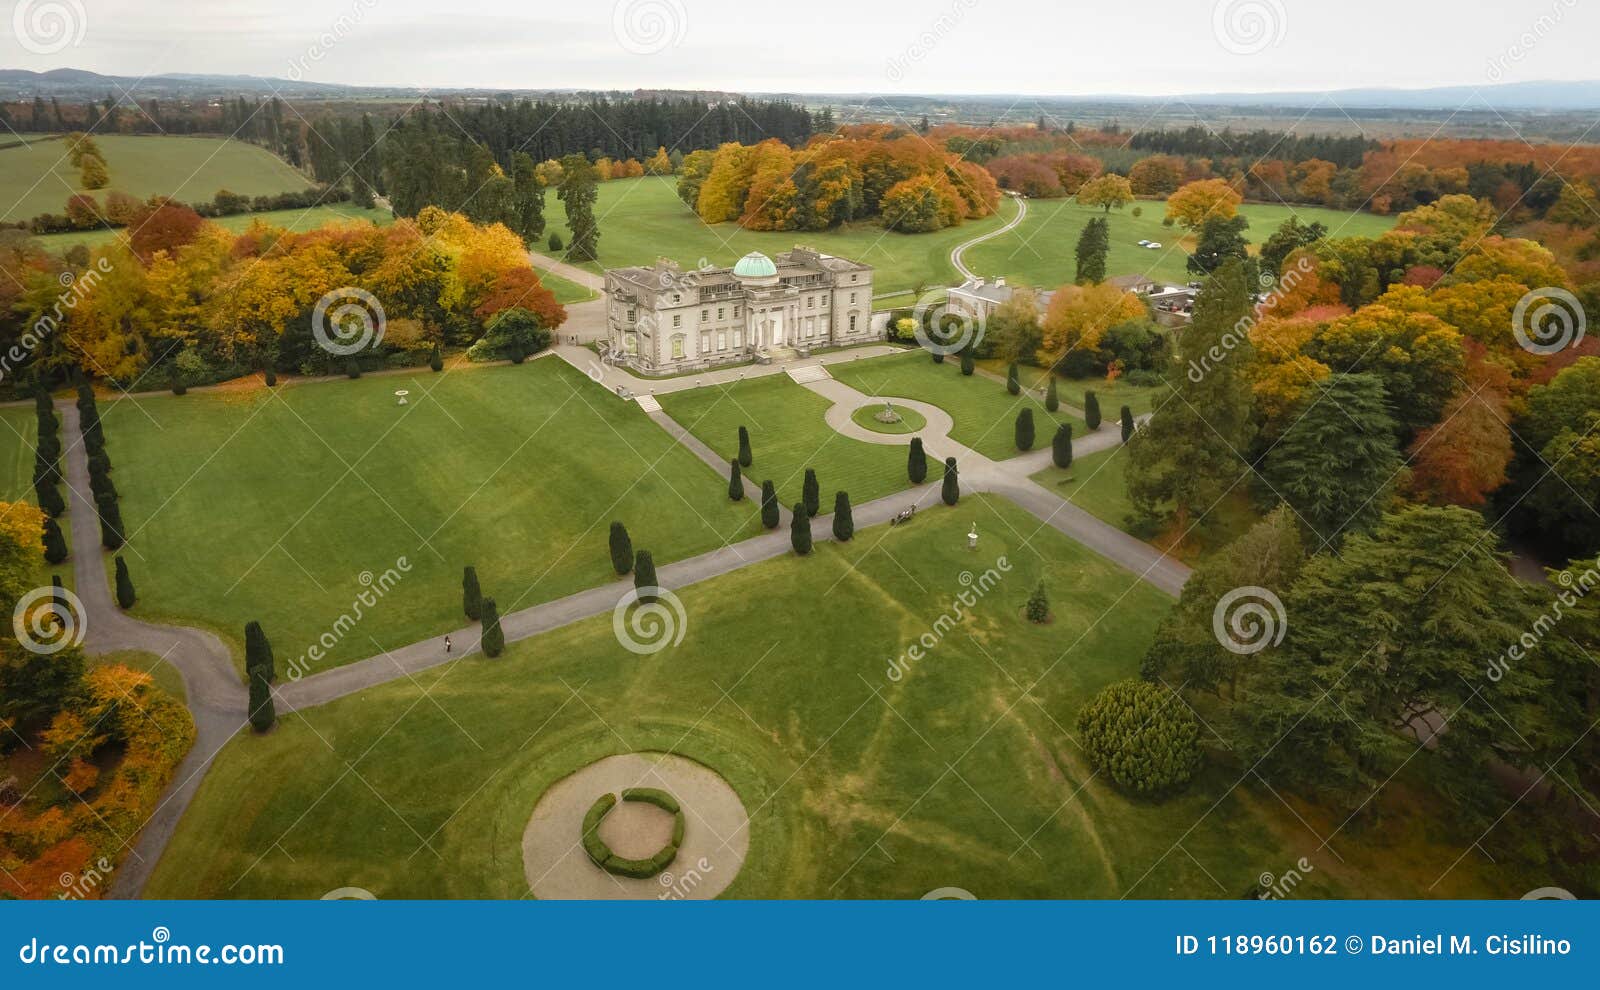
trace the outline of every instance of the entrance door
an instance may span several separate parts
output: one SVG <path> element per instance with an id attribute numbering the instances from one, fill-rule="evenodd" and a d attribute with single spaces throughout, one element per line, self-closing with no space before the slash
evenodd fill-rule
<path id="1" fill-rule="evenodd" d="M 784 317 L 783 310 L 774 310 L 769 313 L 770 321 L 772 346 L 777 347 L 785 346 Z"/>

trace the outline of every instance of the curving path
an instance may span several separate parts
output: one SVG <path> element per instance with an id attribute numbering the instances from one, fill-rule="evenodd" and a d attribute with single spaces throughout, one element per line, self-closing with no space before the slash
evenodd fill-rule
<path id="1" fill-rule="evenodd" d="M 1011 196 L 1018 206 L 1017 215 L 1002 227 L 971 239 L 955 246 L 950 252 L 950 262 L 965 279 L 977 279 L 977 275 L 965 265 L 963 258 L 964 252 L 980 243 L 996 238 L 1013 230 L 1021 223 L 1027 214 L 1028 206 L 1025 198 L 1019 195 Z"/>

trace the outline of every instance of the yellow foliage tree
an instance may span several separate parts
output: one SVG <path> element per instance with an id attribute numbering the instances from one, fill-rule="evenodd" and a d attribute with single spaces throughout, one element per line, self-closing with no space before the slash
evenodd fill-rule
<path id="1" fill-rule="evenodd" d="M 1230 183 L 1222 179 L 1207 179 L 1189 183 L 1177 189 L 1167 201 L 1166 216 L 1187 229 L 1194 230 L 1210 217 L 1230 218 L 1235 215 L 1243 197 Z"/>
<path id="2" fill-rule="evenodd" d="M 1047 309 L 1042 326 L 1040 356 L 1053 364 L 1070 351 L 1096 349 L 1106 330 L 1115 325 L 1147 315 L 1145 305 L 1138 297 L 1107 283 L 1093 285 L 1065 285 L 1056 290 Z"/>

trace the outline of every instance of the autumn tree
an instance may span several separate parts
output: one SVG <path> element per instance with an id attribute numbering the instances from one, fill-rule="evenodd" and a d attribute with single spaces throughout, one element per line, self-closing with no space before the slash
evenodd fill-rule
<path id="1" fill-rule="evenodd" d="M 1060 287 L 1053 296 L 1042 323 L 1039 356 L 1041 362 L 1059 366 L 1068 355 L 1077 354 L 1092 359 L 1105 332 L 1114 325 L 1146 315 L 1144 305 L 1136 296 L 1108 283 L 1095 285 Z M 1063 367 L 1063 374 L 1072 374 L 1071 369 Z M 1084 369 L 1078 368 L 1080 378 Z"/>
<path id="2" fill-rule="evenodd" d="M 1113 208 L 1121 208 L 1129 203 L 1133 202 L 1134 196 L 1129 180 L 1122 176 L 1109 173 L 1087 181 L 1077 190 L 1076 197 L 1080 204 L 1089 207 L 1101 207 L 1106 214 Z"/>
<path id="3" fill-rule="evenodd" d="M 1168 198 L 1165 216 L 1189 230 L 1197 230 L 1208 218 L 1215 217 L 1226 219 L 1235 216 L 1244 197 L 1224 179 L 1206 179 L 1188 183 L 1180 188 Z"/>
<path id="4" fill-rule="evenodd" d="M 1304 348 L 1307 356 L 1329 367 L 1347 372 L 1375 374 L 1382 382 L 1399 428 L 1409 435 L 1439 421 L 1444 409 L 1460 387 L 1466 360 L 1459 332 L 1430 314 L 1400 312 L 1381 304 L 1373 304 L 1334 322 L 1312 338 Z"/>

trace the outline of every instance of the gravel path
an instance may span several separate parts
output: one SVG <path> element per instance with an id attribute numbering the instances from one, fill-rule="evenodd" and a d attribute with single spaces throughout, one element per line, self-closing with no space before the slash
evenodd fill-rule
<path id="1" fill-rule="evenodd" d="M 1012 220 L 1002 227 L 959 244 L 952 249 L 950 256 L 951 263 L 964 278 L 977 279 L 977 275 L 965 265 L 963 258 L 964 252 L 969 248 L 1007 233 L 1017 227 L 1025 218 L 1028 208 L 1026 200 L 1023 196 L 1012 196 L 1018 207 L 1018 213 Z"/>

